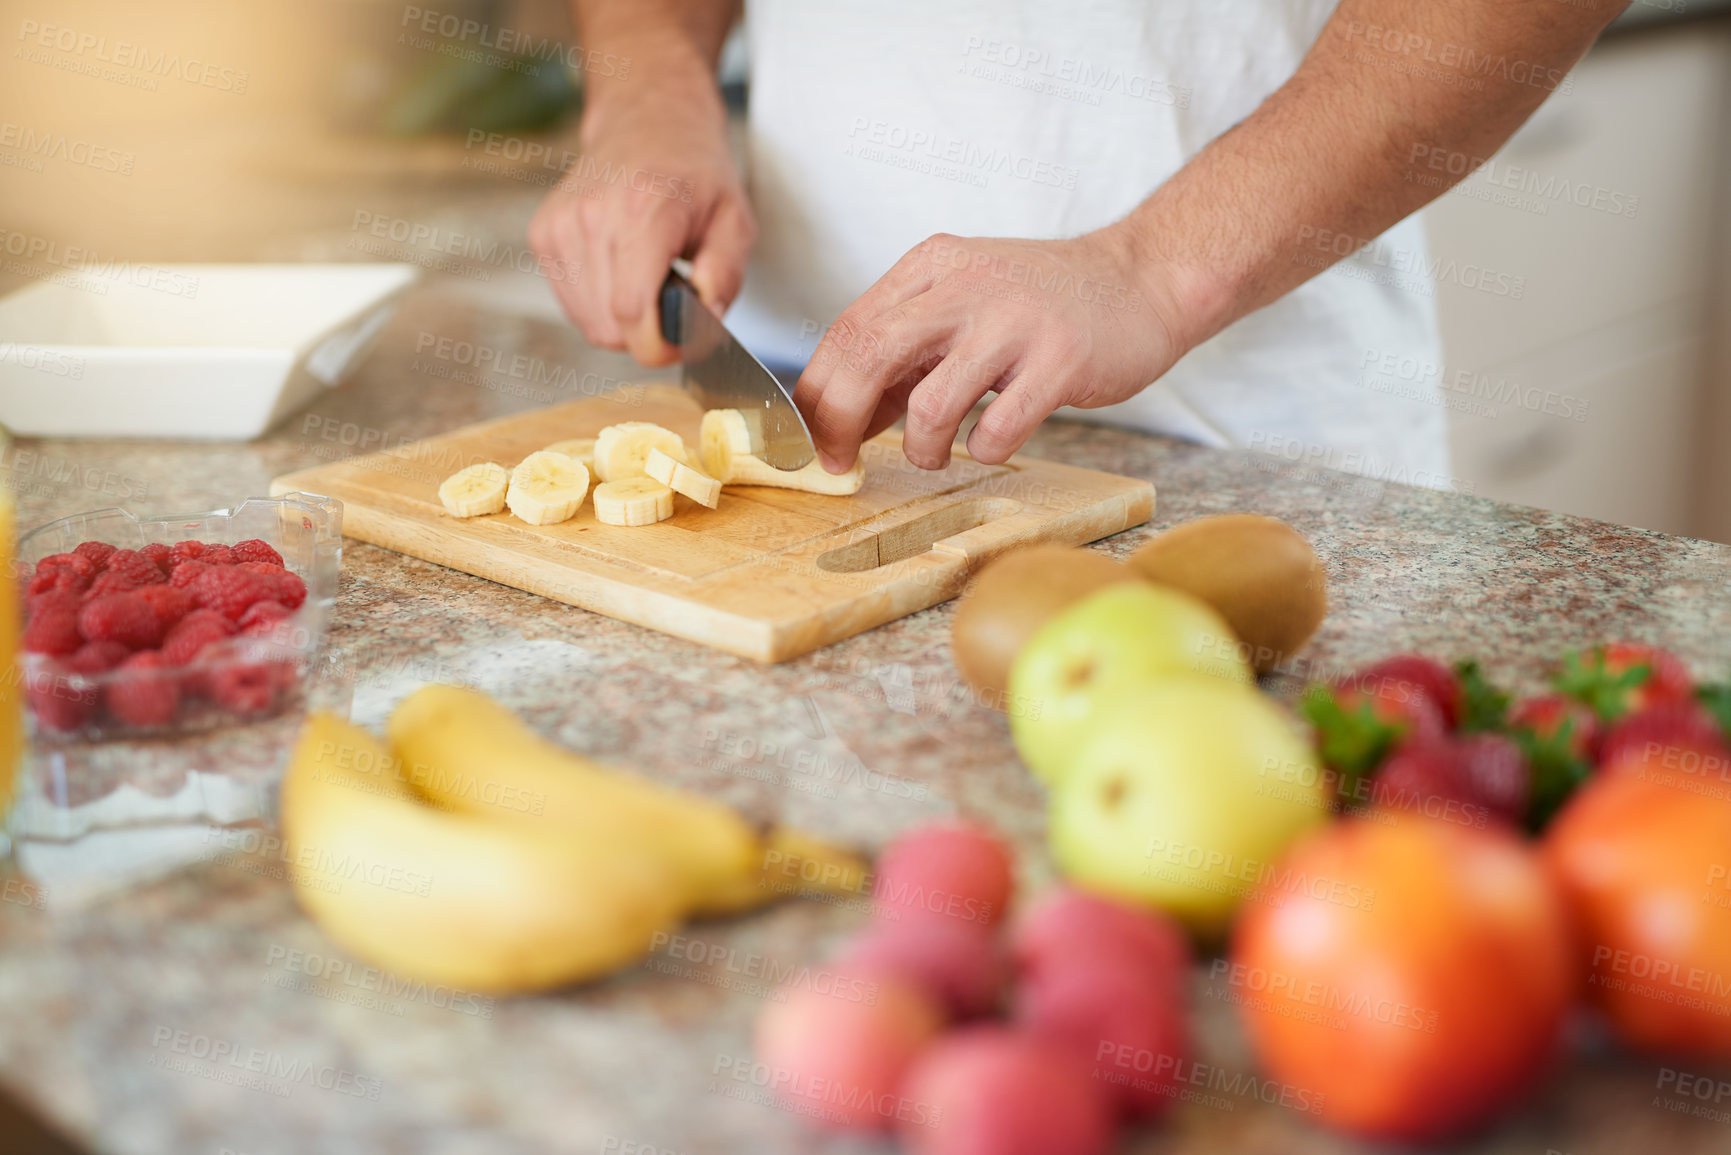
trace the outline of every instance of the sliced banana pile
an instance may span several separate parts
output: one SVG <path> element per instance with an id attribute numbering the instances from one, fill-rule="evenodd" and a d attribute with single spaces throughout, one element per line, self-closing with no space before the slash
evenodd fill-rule
<path id="1" fill-rule="evenodd" d="M 596 519 L 606 525 L 642 527 L 672 517 L 675 492 L 711 509 L 718 507 L 723 485 L 771 486 L 826 495 L 851 496 L 864 484 L 863 460 L 845 474 L 829 475 L 816 460 L 799 470 L 778 470 L 751 453 L 750 426 L 741 410 L 724 409 L 705 412 L 700 429 L 699 465 L 692 462 L 680 435 L 650 422 L 625 422 L 603 428 L 594 439 L 565 439 L 529 455 L 510 472 L 496 462 L 473 465 L 447 478 L 439 487 L 440 502 L 452 516 L 462 518 L 495 514 L 508 507 L 520 520 L 533 525 L 557 524 L 577 514 L 590 490 L 591 472 L 599 482 L 592 491 Z"/>

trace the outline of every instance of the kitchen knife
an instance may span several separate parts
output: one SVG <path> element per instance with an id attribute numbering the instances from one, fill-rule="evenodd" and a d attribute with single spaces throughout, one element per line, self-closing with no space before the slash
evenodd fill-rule
<path id="1" fill-rule="evenodd" d="M 720 318 L 702 302 L 689 279 L 689 262 L 676 260 L 661 289 L 659 303 L 660 326 L 663 338 L 678 349 L 682 365 L 681 384 L 704 409 L 733 408 L 745 414 L 752 441 L 753 454 L 778 469 L 799 469 L 814 459 L 815 451 L 811 436 L 787 389 L 726 329 Z"/>

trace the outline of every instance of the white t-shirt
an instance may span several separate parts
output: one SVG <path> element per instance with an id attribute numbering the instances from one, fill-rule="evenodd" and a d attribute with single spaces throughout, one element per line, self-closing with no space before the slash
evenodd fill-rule
<path id="1" fill-rule="evenodd" d="M 761 235 L 729 325 L 767 362 L 803 365 L 833 319 L 913 246 L 933 233 L 1041 238 L 1075 236 L 1120 219 L 1216 137 L 1249 114 L 1293 73 L 1334 7 L 1332 0 L 747 0 L 751 85 L 745 162 Z M 1447 485 L 1447 430 L 1439 391 L 1419 383 L 1400 397 L 1368 387 L 1388 360 L 1434 367 L 1442 363 L 1422 223 L 1415 215 L 1387 232 L 1376 243 L 1193 350 L 1162 378 L 1126 403 L 1065 415 L 1167 433 L 1211 445 L 1259 448 L 1289 459 L 1419 485 Z M 1352 242 L 1317 232 L 1316 263 L 1333 261 Z"/>

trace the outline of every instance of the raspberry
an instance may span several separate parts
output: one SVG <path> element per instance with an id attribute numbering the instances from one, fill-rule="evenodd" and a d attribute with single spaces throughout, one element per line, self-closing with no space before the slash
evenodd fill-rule
<path id="1" fill-rule="evenodd" d="M 268 635 L 274 632 L 276 624 L 292 616 L 292 611 L 278 601 L 259 601 L 249 607 L 238 621 L 242 633 L 252 635 Z"/>
<path id="2" fill-rule="evenodd" d="M 89 587 L 91 580 L 88 575 L 81 575 L 68 565 L 58 564 L 38 571 L 30 580 L 26 587 L 26 596 L 32 596 L 54 590 L 68 591 L 78 595 Z"/>
<path id="3" fill-rule="evenodd" d="M 185 561 L 200 558 L 205 551 L 204 543 L 193 540 L 179 542 L 172 546 L 170 552 L 171 558 L 180 561 Z"/>
<path id="4" fill-rule="evenodd" d="M 112 545 L 98 541 L 87 541 L 76 546 L 72 552 L 78 556 L 86 558 L 94 565 L 100 567 L 118 550 Z"/>
<path id="5" fill-rule="evenodd" d="M 259 601 L 272 599 L 276 592 L 274 584 L 263 576 L 235 566 L 221 566 L 207 569 L 198 576 L 192 587 L 193 596 L 199 607 L 218 610 L 231 620 L 237 620 L 249 606 Z"/>
<path id="6" fill-rule="evenodd" d="M 105 572 L 98 575 L 89 587 L 88 596 L 94 597 L 106 594 L 126 593 L 139 589 L 141 585 L 132 574 L 123 572 Z"/>
<path id="7" fill-rule="evenodd" d="M 107 672 L 120 664 L 128 657 L 130 652 L 127 647 L 117 642 L 107 641 L 86 642 L 66 660 L 67 667 L 75 673 L 91 677 Z"/>
<path id="8" fill-rule="evenodd" d="M 195 605 L 193 595 L 186 589 L 166 584 L 157 584 L 144 587 L 138 591 L 138 595 L 149 603 L 165 631 L 188 613 Z"/>
<path id="9" fill-rule="evenodd" d="M 201 561 L 186 559 L 176 566 L 173 571 L 170 580 L 172 585 L 178 587 L 188 587 L 202 574 L 214 568 Z"/>
<path id="10" fill-rule="evenodd" d="M 153 648 L 162 639 L 163 629 L 150 603 L 135 593 L 105 593 L 86 602 L 78 623 L 87 640 L 114 640 L 135 649 Z"/>
<path id="11" fill-rule="evenodd" d="M 307 598 L 307 588 L 303 579 L 291 572 L 286 571 L 276 579 L 276 598 L 290 609 L 298 609 Z"/>
<path id="12" fill-rule="evenodd" d="M 154 584 L 165 580 L 164 576 L 153 560 L 134 550 L 117 550 L 109 556 L 106 567 L 108 573 L 122 573 L 132 578 L 138 586 Z"/>
<path id="13" fill-rule="evenodd" d="M 92 578 L 102 568 L 91 559 L 75 553 L 59 553 L 42 558 L 36 564 L 35 572 L 39 574 L 47 570 L 58 568 L 69 568 L 83 578 Z"/>
<path id="14" fill-rule="evenodd" d="M 169 630 L 161 649 L 164 659 L 172 665 L 181 666 L 190 664 L 207 645 L 225 640 L 235 632 L 234 624 L 221 614 L 210 610 L 194 609 Z"/>
<path id="15" fill-rule="evenodd" d="M 96 703 L 96 690 L 81 683 L 75 685 L 71 673 L 65 664 L 53 660 L 42 663 L 28 673 L 26 683 L 26 698 L 33 713 L 40 724 L 52 730 L 69 731 L 79 729 L 88 718 Z"/>
<path id="16" fill-rule="evenodd" d="M 229 546 L 219 544 L 206 546 L 205 551 L 199 560 L 211 565 L 234 565 L 238 560 Z"/>
<path id="17" fill-rule="evenodd" d="M 83 597 L 76 591 L 60 589 L 53 589 L 27 596 L 26 603 L 29 615 L 34 615 L 39 612 L 55 607 L 62 607 L 76 614 L 82 609 Z"/>
<path id="18" fill-rule="evenodd" d="M 262 562 L 280 566 L 284 564 L 282 555 L 267 543 L 259 539 L 251 539 L 241 542 L 232 547 L 233 554 L 239 562 Z"/>
<path id="19" fill-rule="evenodd" d="M 219 704 L 237 713 L 256 713 L 267 709 L 275 703 L 279 678 L 273 663 L 232 663 L 216 671 L 212 678 L 212 695 Z"/>
<path id="20" fill-rule="evenodd" d="M 120 664 L 118 677 L 107 686 L 104 698 L 109 712 L 122 721 L 134 726 L 145 727 L 162 725 L 172 720 L 178 707 L 180 698 L 179 679 L 168 667 L 161 654 L 155 651 L 143 651 L 133 654 Z"/>
<path id="21" fill-rule="evenodd" d="M 153 562 L 158 568 L 161 573 L 166 577 L 172 569 L 171 560 L 172 556 L 170 547 L 162 543 L 150 543 L 140 548 L 139 553 Z"/>
<path id="22" fill-rule="evenodd" d="M 83 640 L 79 625 L 79 610 L 65 604 L 63 595 L 47 594 L 42 597 L 43 602 L 52 597 L 58 599 L 47 604 L 38 603 L 39 608 L 34 608 L 24 632 L 23 645 L 27 652 L 45 654 L 68 654 L 78 649 Z"/>

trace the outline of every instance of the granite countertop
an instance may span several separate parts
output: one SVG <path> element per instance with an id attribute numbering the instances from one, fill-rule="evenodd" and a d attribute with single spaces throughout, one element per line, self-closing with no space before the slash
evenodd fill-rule
<path id="1" fill-rule="evenodd" d="M 880 1150 L 869 1143 L 825 1139 L 715 1073 L 750 1052 L 750 1027 L 765 995 L 750 974 L 818 962 L 863 916 L 843 907 L 802 902 L 689 932 L 715 959 L 701 964 L 669 957 L 596 985 L 531 999 L 461 1001 L 380 992 L 322 970 L 340 955 L 300 913 L 281 874 L 241 859 L 202 865 L 82 907 L 34 906 L 12 880 L 0 911 L 0 1080 L 77 1139 L 100 1151 L 170 1155 L 515 1152 L 795 1152 Z M 426 679 L 481 684 L 561 741 L 738 804 L 872 847 L 921 819 L 957 812 L 993 823 L 1020 847 L 1026 884 L 1047 882 L 1041 792 L 1015 759 L 1004 719 L 958 690 L 946 640 L 952 607 L 938 606 L 783 666 L 764 667 L 350 540 L 330 640 L 350 673 L 354 717 L 375 726 L 395 697 Z M 1158 529 L 1200 514 L 1248 509 L 1285 518 L 1312 539 L 1327 562 L 1334 609 L 1304 660 L 1309 671 L 1347 667 L 1402 648 L 1481 658 L 1505 679 L 1530 688 L 1561 649 L 1609 636 L 1671 645 L 1702 675 L 1722 675 L 1731 656 L 1731 559 L 1723 547 L 1099 427 L 1050 422 L 1026 452 L 1155 481 L 1160 495 L 1154 521 L 1097 547 L 1121 557 Z M 253 444 L 22 442 L 9 463 L 24 525 L 111 503 L 158 511 L 210 508 L 263 492 L 275 474 L 564 398 L 560 391 L 508 376 L 470 373 L 416 352 L 430 332 L 621 379 L 641 377 L 621 358 L 590 351 L 566 326 L 476 305 L 475 284 L 446 276 L 413 290 L 355 379 Z M 1724 1151 L 1726 1125 L 1671 1113 L 1654 1089 L 1660 1066 L 1583 1039 L 1563 1072 L 1524 1111 L 1471 1149 L 1522 1152 Z M 1126 1139 L 1124 1151 L 1355 1151 L 1282 1107 L 1229 1095 L 1178 1107 L 1170 1123 Z M 1236 1072 L 1250 1069 L 1228 1011 L 1201 968 L 1195 980 L 1204 1059 Z M 224 1082 L 225 1065 L 188 1063 L 175 1042 L 266 1054 L 268 1069 L 318 1071 L 303 1081 Z M 282 731 L 267 728 L 161 749 L 155 757 L 198 763 L 215 742 L 280 757 Z M 823 780 L 762 751 L 812 748 L 800 765 L 858 765 L 870 772 Z"/>

